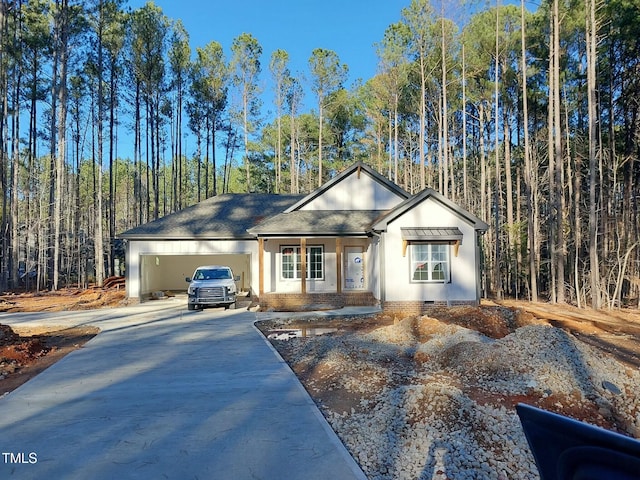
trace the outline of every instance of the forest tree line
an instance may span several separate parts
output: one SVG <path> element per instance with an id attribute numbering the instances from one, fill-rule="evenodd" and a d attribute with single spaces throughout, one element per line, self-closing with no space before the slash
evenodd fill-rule
<path id="1" fill-rule="evenodd" d="M 235 37 L 228 53 L 217 40 L 192 49 L 186 29 L 179 20 L 170 19 L 152 2 L 132 11 L 122 0 L 0 0 L 0 177 L 1 183 L 0 288 L 57 289 L 65 285 L 101 284 L 106 276 L 117 274 L 124 255 L 116 234 L 218 194 L 240 192 L 307 193 L 353 162 L 364 161 L 413 194 L 429 186 L 476 214 L 491 226 L 482 241 L 485 294 L 606 307 L 640 303 L 639 195 L 640 97 L 640 5 L 634 0 L 544 0 L 533 13 L 522 3 L 483 7 L 465 19 L 447 18 L 445 11 L 456 11 L 453 0 L 411 0 L 374 46 L 380 64 L 376 75 L 347 86 L 348 68 L 336 52 L 319 47 L 309 53 L 308 72 L 292 74 L 287 48 L 265 53 L 258 39 L 248 32 Z M 133 154 L 121 155 L 118 148 L 125 133 L 133 139 Z M 265 79 L 273 87 L 264 92 Z"/>

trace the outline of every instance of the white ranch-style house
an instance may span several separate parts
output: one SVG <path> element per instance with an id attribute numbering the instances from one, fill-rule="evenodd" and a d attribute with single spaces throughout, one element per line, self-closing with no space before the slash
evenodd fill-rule
<path id="1" fill-rule="evenodd" d="M 380 304 L 384 309 L 421 312 L 434 305 L 477 304 L 480 298 L 480 269 L 479 238 L 488 228 L 487 224 L 433 190 L 428 188 L 413 196 L 363 163 L 356 163 L 308 195 L 242 194 L 226 194 L 210 198 L 188 208 L 122 233 L 119 237 L 126 240 L 126 285 L 128 298 L 141 299 L 158 290 L 186 290 L 185 279 L 198 265 L 219 264 L 229 265 L 240 278 L 238 287 L 248 292 L 263 308 L 296 309 Z"/>

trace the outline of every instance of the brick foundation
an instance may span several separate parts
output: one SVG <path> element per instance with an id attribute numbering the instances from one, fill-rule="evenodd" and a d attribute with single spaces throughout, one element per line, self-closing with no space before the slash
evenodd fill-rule
<path id="1" fill-rule="evenodd" d="M 383 310 L 390 313 L 399 312 L 414 315 L 424 314 L 429 312 L 429 310 L 437 307 L 458 306 L 477 306 L 478 302 L 474 300 L 464 301 L 466 300 L 458 300 L 454 301 L 435 301 L 431 302 L 419 301 L 388 301 L 383 303 Z"/>
<path id="2" fill-rule="evenodd" d="M 259 300 L 261 308 L 265 310 L 284 311 L 302 311 L 341 308 L 347 306 L 374 306 L 380 302 L 369 292 L 354 292 L 328 293 L 308 293 L 304 295 L 296 293 L 266 293 Z M 438 307 L 457 306 L 477 306 L 479 302 L 472 300 L 456 300 L 454 301 L 388 301 L 383 303 L 383 311 L 390 313 L 403 313 L 411 315 L 418 315 L 428 313 L 430 309 Z"/>
<path id="3" fill-rule="evenodd" d="M 308 293 L 303 295 L 295 293 L 266 293 L 261 297 L 259 302 L 262 309 L 280 311 L 300 311 L 320 309 L 341 308 L 347 306 L 372 306 L 379 303 L 371 292 L 344 292 L 340 293 L 334 292 L 328 292 L 326 293 Z"/>

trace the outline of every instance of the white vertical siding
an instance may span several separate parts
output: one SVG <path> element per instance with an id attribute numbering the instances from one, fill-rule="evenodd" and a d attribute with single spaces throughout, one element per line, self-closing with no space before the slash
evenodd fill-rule
<path id="1" fill-rule="evenodd" d="M 455 301 L 473 301 L 477 299 L 476 238 L 475 229 L 450 210 L 432 198 L 428 198 L 389 224 L 385 237 L 384 267 L 386 276 L 385 293 L 385 301 L 434 301 L 438 302 Z M 450 261 L 451 283 L 420 283 L 411 281 L 410 246 L 406 251 L 406 256 L 402 255 L 401 227 L 458 227 L 464 236 L 458 252 L 458 257 L 454 256 L 454 248 L 450 245 Z"/>
<path id="2" fill-rule="evenodd" d="M 354 172 L 310 202 L 302 207 L 301 210 L 388 210 L 399 204 L 404 198 L 393 192 L 373 178 L 363 170 L 358 178 L 357 172 Z"/>

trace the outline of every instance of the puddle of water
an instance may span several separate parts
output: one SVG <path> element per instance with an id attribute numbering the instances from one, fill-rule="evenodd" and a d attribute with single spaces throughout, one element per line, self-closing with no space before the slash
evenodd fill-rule
<path id="1" fill-rule="evenodd" d="M 286 341 L 295 338 L 301 338 L 317 336 L 335 332 L 338 331 L 338 328 L 308 328 L 305 327 L 297 329 L 277 329 L 268 331 L 267 338 L 271 340 L 282 340 Z"/>

